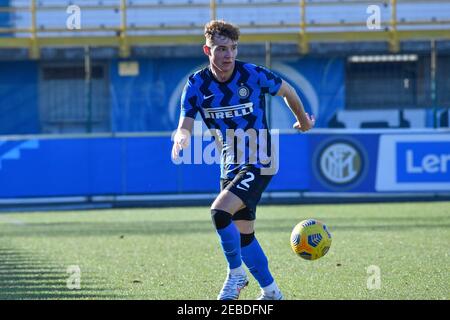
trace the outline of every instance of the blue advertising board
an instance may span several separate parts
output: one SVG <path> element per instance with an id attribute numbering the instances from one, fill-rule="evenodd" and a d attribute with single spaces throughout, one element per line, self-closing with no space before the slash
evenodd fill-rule
<path id="1" fill-rule="evenodd" d="M 68 138 L 53 139 L 39 138 L 20 140 L 0 140 L 0 198 L 54 197 L 63 196 L 96 196 L 111 195 L 116 196 L 141 195 L 215 193 L 219 191 L 220 164 L 206 162 L 202 155 L 208 146 L 208 141 L 192 142 L 191 147 L 200 149 L 200 157 L 184 164 L 175 164 L 170 157 L 172 142 L 169 135 L 159 136 L 135 136 Z M 435 133 L 422 134 L 344 133 L 312 133 L 308 134 L 280 134 L 279 139 L 279 161 L 278 171 L 266 191 L 271 192 L 293 191 L 297 192 L 339 194 L 382 194 L 400 192 L 450 192 L 450 135 Z"/>
<path id="2" fill-rule="evenodd" d="M 380 156 L 378 159 L 376 185 L 376 191 L 414 191 L 418 192 L 429 191 L 450 191 L 450 135 L 447 133 L 437 133 L 435 134 L 388 134 L 380 136 Z"/>
<path id="3" fill-rule="evenodd" d="M 376 161 L 378 153 L 378 134 L 310 134 L 311 148 L 313 150 L 312 159 L 310 170 L 313 174 L 311 181 L 310 190 L 314 192 L 374 192 L 374 186 L 376 167 Z"/>

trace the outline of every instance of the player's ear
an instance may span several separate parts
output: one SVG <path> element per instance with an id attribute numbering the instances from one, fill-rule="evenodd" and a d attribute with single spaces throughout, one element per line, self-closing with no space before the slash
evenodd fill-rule
<path id="1" fill-rule="evenodd" d="M 210 56 L 211 54 L 211 48 L 205 44 L 203 47 L 203 51 L 205 55 Z"/>

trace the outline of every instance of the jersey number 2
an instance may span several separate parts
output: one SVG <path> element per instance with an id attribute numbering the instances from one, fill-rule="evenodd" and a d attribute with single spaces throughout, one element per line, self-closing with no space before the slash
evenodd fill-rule
<path id="1" fill-rule="evenodd" d="M 247 178 L 242 180 L 237 186 L 237 188 L 242 189 L 240 190 L 249 191 L 247 190 L 251 187 L 250 186 L 248 183 L 254 180 L 255 177 L 253 173 L 249 172 L 247 172 L 246 175 L 250 177 Z"/>

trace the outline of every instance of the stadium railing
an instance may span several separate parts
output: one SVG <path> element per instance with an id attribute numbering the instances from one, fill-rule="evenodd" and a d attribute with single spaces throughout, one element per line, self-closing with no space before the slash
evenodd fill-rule
<path id="1" fill-rule="evenodd" d="M 143 45 L 166 44 L 188 44 L 201 42 L 203 25 L 207 20 L 219 18 L 231 21 L 239 25 L 242 30 L 241 42 L 284 42 L 297 43 L 301 53 L 307 54 L 311 42 L 360 41 L 387 41 L 392 52 L 398 52 L 400 40 L 433 39 L 450 39 L 450 18 L 446 13 L 450 12 L 450 2 L 443 0 L 420 1 L 416 0 L 301 0 L 297 1 L 271 0 L 256 1 L 210 0 L 179 0 L 175 1 L 161 0 L 157 1 L 127 0 L 66 1 L 44 0 L 11 0 L 8 6 L 0 7 L 0 15 L 7 16 L 6 23 L 0 18 L 0 48 L 29 48 L 30 58 L 39 58 L 39 48 L 48 47 L 111 46 L 120 48 L 120 56 L 127 57 L 130 53 L 130 47 Z"/>

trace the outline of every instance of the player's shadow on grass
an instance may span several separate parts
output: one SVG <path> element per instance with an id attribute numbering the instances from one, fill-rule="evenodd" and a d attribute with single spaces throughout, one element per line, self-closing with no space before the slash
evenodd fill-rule
<path id="1" fill-rule="evenodd" d="M 0 247 L 0 300 L 63 299 L 102 299 L 121 298 L 119 297 L 110 295 L 104 290 L 98 288 L 101 284 L 101 280 L 91 279 L 86 280 L 81 273 L 80 289 L 71 289 L 74 283 L 64 266 L 44 259 L 36 254 L 27 253 L 11 248 Z"/>

